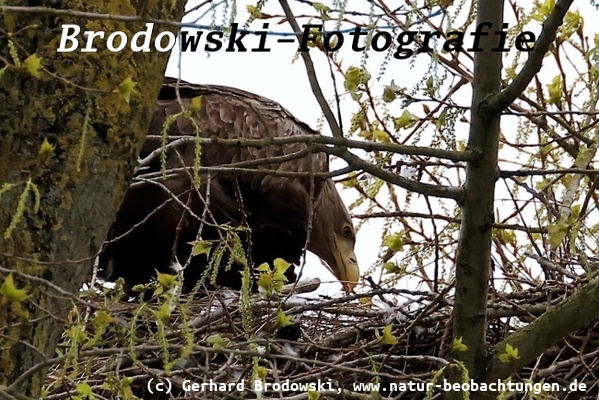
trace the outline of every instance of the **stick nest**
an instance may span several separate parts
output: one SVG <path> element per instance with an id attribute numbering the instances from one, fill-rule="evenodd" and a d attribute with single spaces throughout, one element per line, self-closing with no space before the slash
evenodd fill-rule
<path id="1" fill-rule="evenodd" d="M 366 292 L 338 298 L 324 298 L 311 293 L 319 287 L 318 280 L 298 283 L 293 289 L 287 286 L 277 300 L 255 294 L 246 302 L 240 301 L 240 292 L 221 289 L 189 297 L 174 296 L 146 302 L 124 302 L 97 295 L 84 296 L 72 313 L 55 359 L 51 360 L 44 399 L 254 399 L 365 399 L 394 398 L 411 399 L 440 398 L 443 393 L 438 390 L 427 393 L 422 384 L 442 377 L 439 371 L 448 367 L 452 351 L 451 328 L 451 299 L 447 294 L 449 288 L 440 294 L 405 290 L 376 288 Z M 516 376 L 513 381 L 556 382 L 566 387 L 574 380 L 586 383 L 589 390 L 585 396 L 596 399 L 598 382 L 594 372 L 599 362 L 599 331 L 596 323 L 563 339 Z M 491 347 L 565 298 L 575 288 L 564 284 L 553 286 L 546 284 L 526 291 L 511 294 L 491 292 L 488 307 L 487 340 Z M 255 380 L 286 385 L 260 392 L 251 389 Z M 574 394 L 567 390 L 562 393 L 550 393 L 537 398 L 581 398 L 581 393 Z M 193 392 L 185 392 L 186 383 L 212 385 Z M 380 383 L 378 394 L 355 384 Z M 155 386 L 158 381 L 171 388 L 169 394 L 157 392 Z M 411 390 L 399 386 L 410 382 L 422 385 Z M 521 392 L 505 398 L 531 398 Z"/>

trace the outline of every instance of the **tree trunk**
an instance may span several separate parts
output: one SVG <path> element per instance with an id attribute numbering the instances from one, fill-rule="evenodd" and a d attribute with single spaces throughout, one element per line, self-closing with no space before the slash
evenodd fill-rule
<path id="1" fill-rule="evenodd" d="M 498 47 L 498 37 L 490 33 L 499 29 L 503 22 L 503 1 L 479 0 L 477 8 L 477 26 L 491 22 L 491 27 L 486 27 L 481 30 L 488 33 L 480 38 L 479 47 L 485 50 L 474 54 L 474 76 L 472 84 L 473 90 L 471 109 L 471 121 L 468 145 L 469 149 L 479 153 L 478 160 L 468 163 L 464 188 L 465 194 L 461 205 L 462 219 L 456 264 L 456 280 L 454 318 L 454 338 L 459 339 L 467 346 L 467 350 L 456 354 L 458 360 L 462 361 L 472 377 L 484 373 L 484 362 L 487 294 L 491 253 L 491 237 L 494 220 L 494 195 L 495 183 L 498 177 L 498 152 L 500 111 L 487 113 L 483 102 L 489 97 L 498 93 L 501 88 L 502 53 L 488 50 Z"/>
<path id="2" fill-rule="evenodd" d="M 39 398 L 47 369 L 40 367 L 47 358 L 52 357 L 74 297 L 84 282 L 89 278 L 95 256 L 100 247 L 127 187 L 146 133 L 148 123 L 159 90 L 169 53 L 156 51 L 133 53 L 128 45 L 120 52 L 107 51 L 104 40 L 95 40 L 98 52 L 80 52 L 85 40 L 79 35 L 80 47 L 76 51 L 58 53 L 63 24 L 77 24 L 82 30 L 105 30 L 107 35 L 116 30 L 123 31 L 128 38 L 145 27 L 143 22 L 134 23 L 51 14 L 52 10 L 74 10 L 157 18 L 178 21 L 182 15 L 184 3 L 167 0 L 152 0 L 145 2 L 114 0 L 75 1 L 47 0 L 38 3 L 49 8 L 48 12 L 3 12 L 0 16 L 0 54 L 5 67 L 0 76 L 0 183 L 4 185 L 0 191 L 0 282 L 4 282 L 0 297 L 0 390 L 10 384 L 9 393 Z M 54 150 L 38 153 L 45 140 L 55 146 Z M 171 26 L 154 25 L 154 33 L 177 29 Z M 138 83 L 130 93 L 131 84 L 118 85 L 129 78 Z M 36 57 L 41 58 L 41 69 L 35 66 Z M 14 279 L 14 287 L 7 278 L 10 274 Z M 21 5 L 16 0 L 4 5 Z"/>

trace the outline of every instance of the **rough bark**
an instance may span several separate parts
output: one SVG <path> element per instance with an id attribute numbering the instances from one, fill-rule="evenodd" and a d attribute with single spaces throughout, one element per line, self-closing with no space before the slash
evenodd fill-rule
<path id="1" fill-rule="evenodd" d="M 454 338 L 459 339 L 467 346 L 467 351 L 456 353 L 456 359 L 463 362 L 471 378 L 489 381 L 497 379 L 504 379 L 526 365 L 564 335 L 590 322 L 593 317 L 593 312 L 576 312 L 580 305 L 589 301 L 596 302 L 597 283 L 593 282 L 579 293 L 548 312 L 526 328 L 519 330 L 493 349 L 487 350 L 485 340 L 487 295 L 490 263 L 492 226 L 494 222 L 494 194 L 495 182 L 498 176 L 498 152 L 500 115 L 526 88 L 540 67 L 541 62 L 555 38 L 556 32 L 572 2 L 571 0 L 559 0 L 555 8 L 544 23 L 542 32 L 529 59 L 512 83 L 501 91 L 501 53 L 488 51 L 475 53 L 471 120 L 468 148 L 480 155 L 478 160 L 468 162 L 462 204 L 462 220 L 456 265 L 456 295 L 454 311 Z M 477 25 L 486 22 L 491 22 L 494 30 L 503 23 L 503 1 L 479 0 L 477 6 Z M 506 364 L 499 360 L 499 355 L 504 352 L 507 343 L 519 349 L 521 357 L 514 362 Z M 480 47 L 487 50 L 496 46 L 497 38 L 487 34 L 480 39 Z M 555 326 L 558 319 L 560 328 L 552 329 L 551 334 L 543 335 L 548 325 Z M 491 393 L 475 393 L 476 398 L 492 397 Z M 461 394 L 449 392 L 449 398 L 461 398 Z M 458 373 L 453 379 L 461 380 Z"/>
<path id="2" fill-rule="evenodd" d="M 456 355 L 474 377 L 483 371 L 485 341 L 487 293 L 490 263 L 491 239 L 492 228 L 494 221 L 494 197 L 495 183 L 498 177 L 498 151 L 500 114 L 497 112 L 487 113 L 483 102 L 491 96 L 497 94 L 501 88 L 502 56 L 500 52 L 492 52 L 488 50 L 497 47 L 497 37 L 491 34 L 481 36 L 480 47 L 487 51 L 475 52 L 474 60 L 473 96 L 471 106 L 471 121 L 468 148 L 479 153 L 479 159 L 467 165 L 464 189 L 465 193 L 461 203 L 462 219 L 456 264 L 456 287 L 453 330 L 455 339 L 460 337 L 468 349 Z M 504 2 L 492 0 L 479 0 L 477 10 L 477 26 L 483 23 L 491 23 L 493 28 L 486 28 L 487 32 L 496 30 L 502 26 Z"/>
<path id="3" fill-rule="evenodd" d="M 25 301 L 14 301 L 0 294 L 0 389 L 13 383 L 24 373 L 53 355 L 72 301 L 69 294 L 75 294 L 90 275 L 94 259 L 127 187 L 162 80 L 168 53 L 132 53 L 128 46 L 121 52 L 111 53 L 100 43 L 98 53 L 57 53 L 63 23 L 78 24 L 84 30 L 122 30 L 130 39 L 134 32 L 143 29 L 143 24 L 47 15 L 43 13 L 19 13 L 3 12 L 0 16 L 0 57 L 10 64 L 3 72 L 0 84 L 0 184 L 15 184 L 1 195 L 0 203 L 0 282 L 4 281 L 11 269 L 17 287 L 25 289 L 28 295 Z M 184 3 L 165 0 L 135 1 L 107 0 L 48 0 L 35 5 L 55 8 L 180 20 Z M 46 371 L 42 368 L 26 377 L 11 395 L 39 398 Z M 39 189 L 39 211 L 35 210 L 34 192 L 27 193 L 23 215 L 10 235 L 5 235 L 19 208 L 19 200 L 27 185 L 29 181 Z M 41 60 L 40 77 L 34 77 L 19 65 L 34 52 Z M 129 76 L 138 83 L 128 103 L 118 91 L 119 84 Z M 54 152 L 45 158 L 37 153 L 45 139 L 56 146 Z M 175 28 L 156 25 L 153 33 Z M 14 46 L 9 46 L 7 34 L 11 35 Z M 5 5 L 24 5 L 16 0 Z"/>
<path id="4" fill-rule="evenodd" d="M 491 353 L 493 353 L 492 368 L 485 377 L 485 382 L 494 382 L 506 378 L 522 369 L 532 362 L 540 355 L 569 333 L 573 332 L 586 326 L 597 317 L 597 311 L 599 307 L 599 279 L 594 279 L 570 297 L 550 309 L 537 319 L 525 327 L 518 330 L 496 345 Z M 518 350 L 519 358 L 508 363 L 500 361 L 499 356 L 506 351 L 507 343 Z"/>

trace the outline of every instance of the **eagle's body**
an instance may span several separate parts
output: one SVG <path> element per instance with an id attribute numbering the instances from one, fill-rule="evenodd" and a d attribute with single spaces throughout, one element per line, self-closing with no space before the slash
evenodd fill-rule
<path id="1" fill-rule="evenodd" d="M 312 228 L 308 248 L 327 262 L 337 277 L 353 287 L 358 278 L 357 265 L 353 251 L 354 232 L 350 217 L 331 181 L 309 176 L 309 172 L 328 172 L 328 162 L 325 154 L 317 153 L 285 161 L 269 162 L 263 160 L 290 155 L 306 150 L 306 143 L 256 147 L 234 146 L 212 143 L 201 145 L 200 166 L 215 167 L 241 164 L 243 169 L 265 169 L 283 172 L 306 172 L 305 176 L 292 178 L 244 171 L 201 171 L 199 187 L 194 187 L 193 168 L 196 156 L 196 144 L 190 140 L 169 149 L 166 154 L 166 168 L 175 170 L 165 179 L 146 180 L 139 174 L 126 195 L 110 231 L 107 244 L 100 256 L 100 267 L 106 277 L 112 281 L 122 276 L 129 286 L 147 282 L 155 275 L 155 271 L 168 272 L 175 256 L 181 264 L 186 264 L 192 249 L 190 243 L 198 239 L 215 243 L 227 239 L 227 230 L 237 229 L 250 264 L 255 266 L 281 257 L 291 263 L 298 263 L 307 241 L 309 221 L 312 213 Z M 204 138 L 237 139 L 255 139 L 318 134 L 275 102 L 241 90 L 218 86 L 194 85 L 166 78 L 152 118 L 142 157 L 162 147 L 159 138 L 167 121 L 172 122 L 168 129 L 169 138 L 198 135 Z M 188 291 L 196 284 L 208 265 L 208 257 L 203 254 L 192 258 L 186 267 L 184 289 Z M 241 263 L 235 262 L 230 272 L 220 268 L 215 282 L 220 285 L 239 288 Z M 201 96 L 201 106 L 191 115 L 180 115 L 173 121 L 172 116 L 189 109 L 193 99 Z M 160 155 L 139 172 L 160 174 Z M 291 268 L 287 277 L 292 281 L 296 278 Z M 221 264 L 226 264 L 231 255 L 227 253 Z"/>

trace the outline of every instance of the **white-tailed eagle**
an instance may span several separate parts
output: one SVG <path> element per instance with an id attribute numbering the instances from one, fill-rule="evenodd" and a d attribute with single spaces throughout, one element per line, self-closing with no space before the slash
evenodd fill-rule
<path id="1" fill-rule="evenodd" d="M 112 281 L 122 276 L 129 287 L 149 282 L 156 272 L 172 272 L 171 267 L 175 259 L 185 265 L 184 291 L 192 289 L 209 268 L 218 267 L 218 271 L 209 275 L 218 285 L 239 288 L 241 284 L 241 259 L 246 255 L 249 265 L 257 266 L 281 257 L 290 263 L 298 263 L 305 247 L 323 260 L 347 291 L 352 290 L 360 277 L 354 249 L 355 233 L 351 219 L 331 179 L 324 179 L 311 175 L 329 171 L 327 154 L 322 153 L 306 154 L 307 145 L 301 142 L 279 145 L 245 146 L 207 142 L 198 147 L 193 139 L 168 147 L 168 151 L 161 150 L 161 138 L 167 128 L 169 140 L 186 137 L 229 139 L 266 139 L 318 134 L 277 103 L 249 92 L 222 86 L 198 85 L 166 78 L 153 114 L 142 156 L 156 155 L 155 159 L 139 170 L 122 203 L 100 256 L 100 269 L 105 278 Z M 202 251 L 190 259 L 193 242 L 212 245 L 210 253 Z M 194 179 L 194 164 L 198 154 L 201 167 L 213 167 L 202 170 L 198 179 Z M 218 251 L 218 243 L 229 242 L 228 251 Z M 166 179 L 162 178 L 161 160 L 165 162 L 168 173 Z M 235 248 L 232 231 L 241 239 Z M 215 168 L 236 165 L 238 170 Z M 288 278 L 292 281 L 296 278 L 291 268 Z M 240 243 L 245 255 L 235 254 L 239 248 Z M 268 174 L 264 170 L 282 173 L 278 175 Z M 303 151 L 301 158 L 293 156 Z M 311 228 L 308 241 L 310 214 Z"/>

